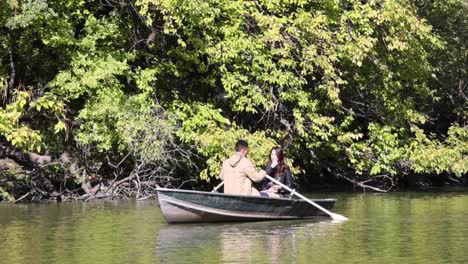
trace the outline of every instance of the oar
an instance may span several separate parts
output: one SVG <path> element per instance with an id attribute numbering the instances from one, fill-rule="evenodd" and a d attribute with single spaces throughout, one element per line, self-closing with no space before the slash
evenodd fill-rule
<path id="1" fill-rule="evenodd" d="M 222 182 L 213 189 L 212 192 L 217 192 L 218 189 L 223 186 L 224 182 L 223 180 Z"/>
<path id="2" fill-rule="evenodd" d="M 275 183 L 279 185 L 283 188 L 290 192 L 292 194 L 297 196 L 312 205 L 329 215 L 333 220 L 338 221 L 345 221 L 349 219 L 339 214 L 333 213 L 324 208 L 316 203 L 310 200 L 304 196 L 299 193 L 296 192 L 277 180 L 268 175 L 264 177 Z"/>

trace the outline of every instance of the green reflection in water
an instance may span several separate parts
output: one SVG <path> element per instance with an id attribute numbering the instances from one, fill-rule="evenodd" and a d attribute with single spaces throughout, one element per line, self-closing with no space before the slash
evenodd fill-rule
<path id="1" fill-rule="evenodd" d="M 0 263 L 148 263 L 154 260 L 154 252 L 155 244 L 154 235 L 161 224 L 161 217 L 158 210 L 155 210 L 157 202 L 143 205 L 134 202 L 120 201 L 90 203 L 79 203 L 47 204 L 0 205 Z"/>
<path id="2" fill-rule="evenodd" d="M 92 203 L 34 204 L 0 205 L 0 263 L 399 263 L 468 263 L 468 253 L 465 249 L 468 235 L 468 193 L 393 193 L 389 194 L 337 194 L 326 195 L 338 198 L 336 212 L 349 217 L 350 221 L 338 224 L 327 221 L 299 221 L 174 225 L 167 225 L 161 215 L 156 201 L 139 202 L 131 201 L 99 201 Z"/>

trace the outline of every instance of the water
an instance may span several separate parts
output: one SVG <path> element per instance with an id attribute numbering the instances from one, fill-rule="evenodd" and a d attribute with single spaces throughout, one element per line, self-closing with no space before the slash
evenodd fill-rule
<path id="1" fill-rule="evenodd" d="M 215 224 L 166 225 L 155 201 L 98 201 L 91 203 L 80 203 L 0 204 L 0 263 L 380 263 L 468 263 L 468 192 L 439 192 L 431 193 L 350 194 L 309 195 L 317 198 L 338 197 L 336 212 L 344 215 L 352 220 L 342 223 L 334 223 L 330 221 L 292 221 Z"/>

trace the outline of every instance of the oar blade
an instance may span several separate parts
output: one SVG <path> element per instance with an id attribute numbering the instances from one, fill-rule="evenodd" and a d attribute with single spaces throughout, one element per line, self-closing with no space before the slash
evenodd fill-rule
<path id="1" fill-rule="evenodd" d="M 279 185 L 283 188 L 297 196 L 303 200 L 314 206 L 320 210 L 324 212 L 330 216 L 334 221 L 339 222 L 349 220 L 346 217 L 329 211 L 316 203 L 310 200 L 301 194 L 296 192 L 277 180 L 268 175 L 265 175 L 265 178 Z"/>
<path id="2" fill-rule="evenodd" d="M 334 213 L 330 213 L 330 217 L 335 221 L 337 222 L 341 222 L 349 220 L 348 218 L 342 215 Z"/>

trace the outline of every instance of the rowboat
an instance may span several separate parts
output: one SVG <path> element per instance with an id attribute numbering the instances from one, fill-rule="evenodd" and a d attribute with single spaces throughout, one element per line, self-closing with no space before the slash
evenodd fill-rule
<path id="1" fill-rule="evenodd" d="M 312 218 L 322 218 L 329 217 L 329 215 L 306 201 L 298 199 L 265 197 L 227 194 L 221 193 L 161 188 L 157 188 L 157 193 L 159 205 L 164 217 L 168 223 L 186 223 L 219 222 L 254 221 L 277 220 L 305 219 Z M 328 210 L 332 209 L 335 205 L 336 199 L 312 199 L 313 202 Z"/>

